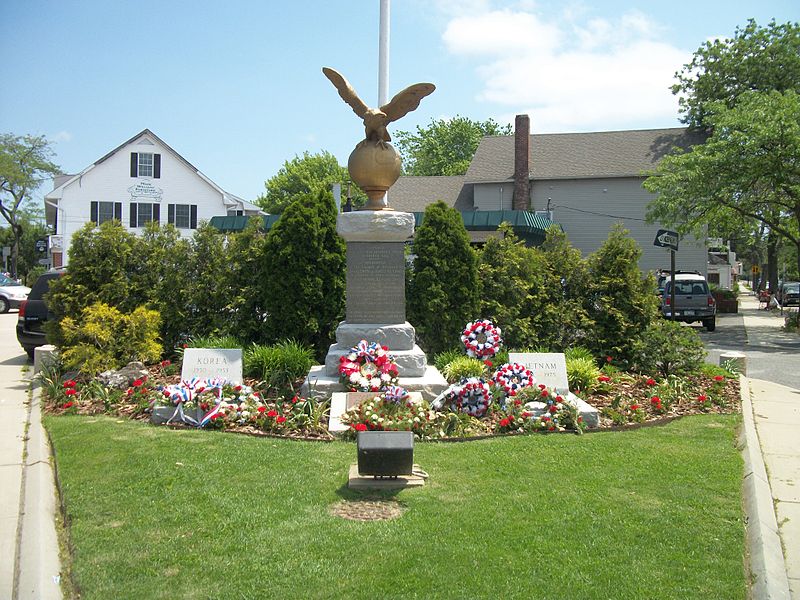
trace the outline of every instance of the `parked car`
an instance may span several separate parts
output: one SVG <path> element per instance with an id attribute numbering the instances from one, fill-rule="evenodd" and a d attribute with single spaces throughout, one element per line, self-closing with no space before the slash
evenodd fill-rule
<path id="1" fill-rule="evenodd" d="M 671 278 L 666 279 L 665 283 L 661 306 L 662 314 L 668 318 L 672 318 L 674 307 L 675 320 L 690 323 L 701 321 L 708 331 L 715 331 L 716 302 L 709 289 L 708 283 L 701 274 L 675 274 L 675 306 L 671 307 Z"/>
<path id="2" fill-rule="evenodd" d="M 12 308 L 19 308 L 21 302 L 27 298 L 31 289 L 23 285 L 19 282 L 4 275 L 0 274 L 0 313 L 6 313 Z"/>
<path id="3" fill-rule="evenodd" d="M 39 276 L 28 294 L 27 299 L 20 304 L 16 333 L 18 341 L 32 360 L 35 348 L 47 344 L 46 335 L 43 326 L 52 315 L 48 308 L 45 297 L 49 290 L 51 282 L 64 274 L 65 270 L 51 270 Z"/>
<path id="4" fill-rule="evenodd" d="M 778 300 L 781 305 L 785 307 L 788 306 L 800 306 L 800 282 L 784 282 L 779 286 L 778 295 Z"/>

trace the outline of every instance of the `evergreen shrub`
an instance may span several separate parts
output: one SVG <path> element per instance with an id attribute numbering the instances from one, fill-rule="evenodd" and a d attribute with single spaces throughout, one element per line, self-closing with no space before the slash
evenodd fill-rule
<path id="1" fill-rule="evenodd" d="M 645 329 L 635 342 L 633 346 L 635 359 L 634 368 L 640 372 L 649 375 L 659 375 L 665 377 L 672 375 L 682 375 L 697 371 L 703 363 L 705 355 L 705 351 L 702 341 L 696 332 L 689 327 L 682 326 L 680 323 L 662 319 L 658 319 Z"/>

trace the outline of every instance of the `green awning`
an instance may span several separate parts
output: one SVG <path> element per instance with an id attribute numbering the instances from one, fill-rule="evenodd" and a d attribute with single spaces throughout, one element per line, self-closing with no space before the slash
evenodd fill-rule
<path id="1" fill-rule="evenodd" d="M 466 229 L 473 231 L 492 231 L 497 229 L 501 223 L 508 222 L 519 237 L 533 241 L 543 240 L 549 227 L 554 225 L 560 227 L 558 223 L 552 221 L 545 215 L 531 211 L 503 210 L 501 211 L 464 211 L 460 213 Z M 243 231 L 251 216 L 214 216 L 210 221 L 210 225 L 225 233 Z M 281 215 L 262 215 L 263 223 L 262 229 L 266 231 L 271 228 Z M 424 212 L 414 212 L 415 228 L 421 224 L 424 216 Z"/>

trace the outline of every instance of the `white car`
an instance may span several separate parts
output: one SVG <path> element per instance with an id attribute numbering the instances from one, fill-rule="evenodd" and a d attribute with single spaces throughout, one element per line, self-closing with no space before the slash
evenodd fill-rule
<path id="1" fill-rule="evenodd" d="M 22 301 L 26 300 L 31 289 L 10 278 L 0 274 L 0 313 L 6 313 L 12 308 L 19 308 Z"/>

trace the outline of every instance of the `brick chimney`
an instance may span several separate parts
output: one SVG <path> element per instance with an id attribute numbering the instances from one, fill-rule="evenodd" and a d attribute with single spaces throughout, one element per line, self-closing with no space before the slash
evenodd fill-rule
<path id="1" fill-rule="evenodd" d="M 515 149 L 514 188 L 512 206 L 513 210 L 530 210 L 529 154 L 530 136 L 530 120 L 527 114 L 516 115 L 515 122 Z"/>

